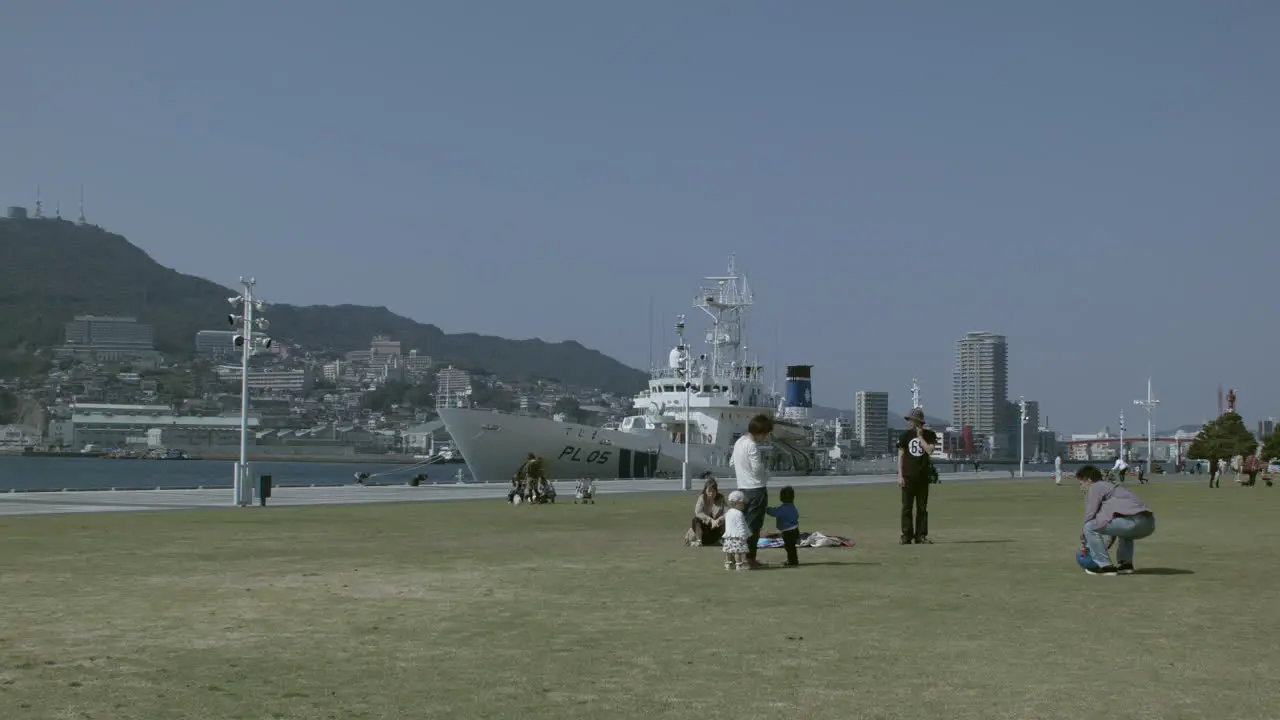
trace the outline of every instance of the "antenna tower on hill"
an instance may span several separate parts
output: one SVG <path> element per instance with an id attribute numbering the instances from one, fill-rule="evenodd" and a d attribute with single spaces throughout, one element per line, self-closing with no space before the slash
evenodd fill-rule
<path id="1" fill-rule="evenodd" d="M 80 187 L 79 216 L 77 222 L 80 225 L 86 225 L 86 220 L 84 212 L 84 188 L 82 183 Z"/>
<path id="2" fill-rule="evenodd" d="M 34 217 L 38 219 L 43 219 L 43 209 L 40 186 L 37 184 L 36 191 L 35 212 Z"/>

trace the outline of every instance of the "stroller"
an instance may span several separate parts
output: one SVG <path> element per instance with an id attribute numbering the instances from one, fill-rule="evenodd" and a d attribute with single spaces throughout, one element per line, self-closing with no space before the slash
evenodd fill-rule
<path id="1" fill-rule="evenodd" d="M 575 489 L 575 495 L 574 504 L 594 504 L 595 484 L 594 478 L 582 478 L 577 481 Z"/>

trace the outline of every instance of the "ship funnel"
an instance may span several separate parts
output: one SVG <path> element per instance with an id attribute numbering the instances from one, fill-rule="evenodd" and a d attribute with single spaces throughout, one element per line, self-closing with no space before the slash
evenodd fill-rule
<path id="1" fill-rule="evenodd" d="M 810 416 L 813 405 L 811 379 L 811 373 L 812 365 L 787 365 L 784 398 L 785 409 L 784 416 L 788 419 L 806 419 Z"/>

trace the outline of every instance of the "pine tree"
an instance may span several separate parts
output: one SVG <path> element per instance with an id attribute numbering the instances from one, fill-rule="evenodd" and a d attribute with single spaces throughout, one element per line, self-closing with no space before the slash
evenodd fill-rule
<path id="1" fill-rule="evenodd" d="M 1252 455 L 1256 451 L 1257 441 L 1245 425 L 1239 413 L 1229 412 L 1204 425 L 1187 450 L 1186 458 L 1197 460 L 1228 459 L 1241 455 Z"/>

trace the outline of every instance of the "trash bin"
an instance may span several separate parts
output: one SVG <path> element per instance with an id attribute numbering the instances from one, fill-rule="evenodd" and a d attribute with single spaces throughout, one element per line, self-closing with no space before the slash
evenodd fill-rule
<path id="1" fill-rule="evenodd" d="M 263 475 L 259 477 L 258 492 L 261 506 L 265 507 L 268 499 L 271 495 L 272 489 L 272 475 Z"/>

